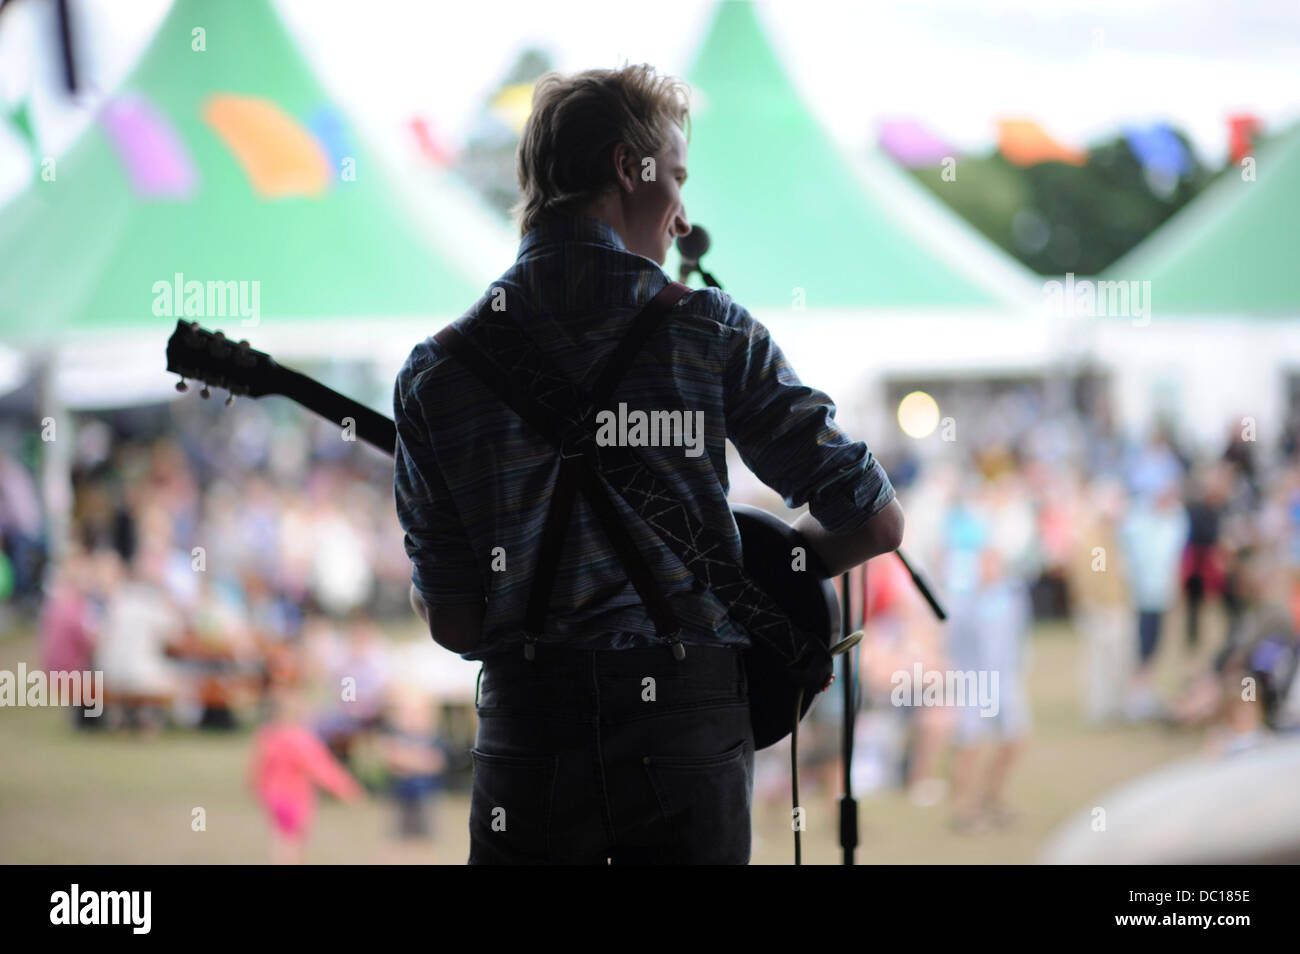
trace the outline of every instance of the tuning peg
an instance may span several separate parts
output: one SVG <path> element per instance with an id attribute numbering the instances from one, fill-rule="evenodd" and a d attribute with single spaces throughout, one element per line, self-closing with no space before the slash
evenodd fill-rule
<path id="1" fill-rule="evenodd" d="M 183 377 L 175 384 L 175 389 L 179 392 L 183 393 L 189 391 L 189 386 L 186 382 Z"/>
<path id="2" fill-rule="evenodd" d="M 250 342 L 246 339 L 241 339 L 238 343 L 238 347 L 243 351 L 248 351 L 250 348 Z"/>
<path id="3" fill-rule="evenodd" d="M 864 630 L 859 630 L 828 648 L 832 656 L 842 654 L 857 645 L 865 636 Z"/>
<path id="4" fill-rule="evenodd" d="M 214 337 L 221 340 L 225 340 L 226 336 L 225 336 L 223 331 L 218 330 L 214 333 Z"/>
<path id="5" fill-rule="evenodd" d="M 200 396 L 205 400 L 209 398 L 211 393 L 207 384 L 200 391 Z"/>

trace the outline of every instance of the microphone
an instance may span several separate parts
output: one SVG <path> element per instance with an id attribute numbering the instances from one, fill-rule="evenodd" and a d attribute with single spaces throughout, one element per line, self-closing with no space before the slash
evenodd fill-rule
<path id="1" fill-rule="evenodd" d="M 695 225 L 690 232 L 677 238 L 676 245 L 681 257 L 681 262 L 679 272 L 679 281 L 685 283 L 691 274 L 699 268 L 699 260 L 710 247 L 710 239 L 706 230 L 700 225 Z"/>

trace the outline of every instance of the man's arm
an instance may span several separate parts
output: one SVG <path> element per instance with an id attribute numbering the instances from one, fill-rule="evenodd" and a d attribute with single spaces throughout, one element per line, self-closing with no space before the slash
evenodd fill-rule
<path id="1" fill-rule="evenodd" d="M 431 635 L 435 642 L 454 653 L 463 654 L 476 648 L 481 638 L 482 623 L 485 613 L 485 604 L 481 603 L 428 607 L 413 583 L 410 592 L 410 600 L 412 607 L 421 620 L 429 627 Z"/>
<path id="2" fill-rule="evenodd" d="M 415 612 L 428 625 L 435 642 L 460 655 L 480 645 L 485 603 L 478 569 L 468 536 L 428 439 L 428 428 L 418 400 L 410 391 L 418 381 L 409 361 L 397 378 L 394 394 L 394 415 L 396 431 L 394 496 L 398 519 L 405 532 L 404 546 L 413 566 L 410 602 Z"/>
<path id="3" fill-rule="evenodd" d="M 831 577 L 900 545 L 903 531 L 903 513 L 887 475 L 863 441 L 853 441 L 834 420 L 836 407 L 827 394 L 803 384 L 766 328 L 739 305 L 733 304 L 739 333 L 732 340 L 727 369 L 727 432 L 748 467 L 793 509 L 807 502 L 810 510 L 794 523 Z"/>
<path id="4" fill-rule="evenodd" d="M 896 498 L 868 520 L 861 530 L 849 533 L 835 534 L 826 530 L 809 511 L 795 521 L 794 525 L 820 559 L 830 577 L 836 576 L 878 555 L 896 550 L 901 544 L 904 526 L 903 511 Z"/>

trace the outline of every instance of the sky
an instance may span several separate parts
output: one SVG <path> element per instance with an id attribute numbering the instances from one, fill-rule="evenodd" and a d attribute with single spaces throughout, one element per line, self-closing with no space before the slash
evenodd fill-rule
<path id="1" fill-rule="evenodd" d="M 1219 165 L 1227 154 L 1226 116 L 1237 111 L 1253 111 L 1271 128 L 1300 118 L 1300 0 L 918 0 L 850 3 L 843 0 L 767 0 L 758 10 L 797 88 L 831 135 L 844 149 L 861 151 L 874 141 L 878 121 L 893 117 L 918 117 L 962 151 L 990 150 L 999 116 L 1034 117 L 1064 143 L 1083 146 L 1114 134 L 1123 123 L 1168 118 L 1190 135 L 1203 160 Z M 397 136 L 411 116 L 422 115 L 451 147 L 462 143 L 483 100 L 528 45 L 542 45 L 563 71 L 647 60 L 668 73 L 685 74 L 716 0 L 663 0 L 654 4 L 587 1 L 434 3 L 408 0 L 275 0 L 277 6 L 331 94 L 363 125 Z M 49 21 L 54 4 L 44 0 L 13 0 L 0 14 L 0 104 L 32 95 L 46 153 L 57 156 L 72 142 L 143 50 L 171 0 L 73 0 L 81 27 L 83 69 L 95 88 L 75 104 L 62 95 Z M 0 132 L 0 200 L 21 186 L 31 167 L 12 137 Z"/>

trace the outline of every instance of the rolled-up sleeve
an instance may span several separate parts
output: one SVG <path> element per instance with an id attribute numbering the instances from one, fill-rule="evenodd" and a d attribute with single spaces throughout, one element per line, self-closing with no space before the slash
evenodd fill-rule
<path id="1" fill-rule="evenodd" d="M 394 494 L 397 516 L 405 534 L 404 541 L 405 550 L 413 565 L 411 581 L 428 606 L 460 605 L 481 602 L 484 598 L 480 576 L 471 544 L 429 442 L 427 425 L 414 389 L 420 377 L 412 374 L 412 363 L 409 359 L 396 379 L 393 402 L 397 436 L 395 452 Z"/>
<path id="2" fill-rule="evenodd" d="M 886 472 L 863 441 L 854 441 L 834 420 L 836 406 L 826 393 L 803 384 L 766 328 L 745 309 L 733 303 L 729 324 L 734 330 L 728 357 L 726 398 L 727 432 L 744 462 L 760 480 L 780 494 L 788 507 L 797 508 L 807 503 L 812 514 L 831 534 L 857 531 L 897 496 Z"/>

